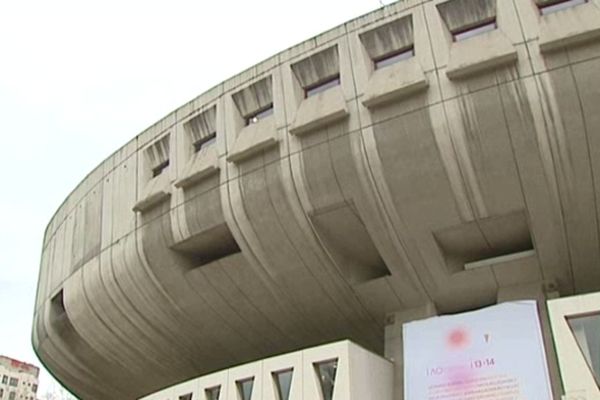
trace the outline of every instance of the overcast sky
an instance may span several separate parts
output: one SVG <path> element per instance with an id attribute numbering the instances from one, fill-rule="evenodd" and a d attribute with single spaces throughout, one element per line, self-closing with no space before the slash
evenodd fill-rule
<path id="1" fill-rule="evenodd" d="M 0 315 L 0 354 L 40 365 L 31 348 L 30 335 L 43 232 L 52 215 L 67 195 L 96 165 L 137 134 L 171 111 L 222 81 L 274 54 L 308 38 L 381 6 L 380 0 L 226 1 L 186 0 L 157 1 L 151 0 L 92 1 L 80 0 L 0 0 Z M 42 371 L 40 394 L 52 387 L 51 377 Z"/>

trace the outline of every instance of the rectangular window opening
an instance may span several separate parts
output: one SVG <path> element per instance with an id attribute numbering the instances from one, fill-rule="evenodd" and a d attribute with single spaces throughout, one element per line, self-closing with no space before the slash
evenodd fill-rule
<path id="1" fill-rule="evenodd" d="M 497 29 L 497 25 L 496 18 L 494 18 L 483 21 L 480 23 L 456 30 L 451 32 L 453 36 L 454 41 L 460 41 L 468 39 L 482 34 Z"/>
<path id="2" fill-rule="evenodd" d="M 206 399 L 207 400 L 219 400 L 221 385 L 205 389 Z"/>
<path id="3" fill-rule="evenodd" d="M 584 358 L 589 369 L 597 384 L 600 384 L 600 313 L 596 312 L 580 315 L 567 316 L 566 319 L 568 325 L 580 351 Z"/>
<path id="4" fill-rule="evenodd" d="M 321 388 L 322 398 L 324 400 L 332 400 L 335 387 L 335 381 L 337 373 L 338 363 L 338 358 L 330 360 L 319 362 L 313 364 Z"/>
<path id="5" fill-rule="evenodd" d="M 414 46 L 411 47 L 392 52 L 384 55 L 373 60 L 376 69 L 384 68 L 385 67 L 414 57 L 415 53 Z"/>
<path id="6" fill-rule="evenodd" d="M 241 400 L 251 400 L 252 393 L 254 380 L 254 377 L 246 379 L 236 381 L 236 385 L 238 390 L 239 398 Z"/>
<path id="7" fill-rule="evenodd" d="M 169 165 L 169 160 L 167 159 L 156 166 L 152 168 L 152 177 L 156 177 L 162 173 Z"/>
<path id="8" fill-rule="evenodd" d="M 341 85 L 340 75 L 337 75 L 332 77 L 325 79 L 307 87 L 304 89 L 305 93 L 305 98 L 313 96 L 317 94 L 325 91 L 333 87 Z"/>
<path id="9" fill-rule="evenodd" d="M 192 398 L 193 394 L 191 393 L 186 393 L 188 394 L 181 395 L 177 398 L 180 400 L 192 400 L 193 396 Z"/>
<path id="10" fill-rule="evenodd" d="M 246 117 L 246 125 L 249 125 L 257 123 L 261 120 L 269 116 L 273 115 L 274 111 L 273 104 L 271 103 L 265 107 L 251 114 Z"/>
<path id="11" fill-rule="evenodd" d="M 9 381 L 9 386 L 13 386 L 14 387 L 18 386 L 18 378 L 11 377 Z"/>
<path id="12" fill-rule="evenodd" d="M 291 368 L 271 373 L 272 374 L 275 384 L 277 391 L 278 396 L 278 400 L 289 400 L 293 375 L 293 368 Z"/>
<path id="13" fill-rule="evenodd" d="M 587 0 L 556 0 L 552 1 L 547 1 L 543 3 L 538 5 L 541 14 L 545 15 L 560 11 L 583 4 L 587 2 Z"/>
<path id="14" fill-rule="evenodd" d="M 201 149 L 206 148 L 215 143 L 216 141 L 216 132 L 214 132 L 209 135 L 193 143 L 194 151 L 196 153 L 200 151 Z"/>

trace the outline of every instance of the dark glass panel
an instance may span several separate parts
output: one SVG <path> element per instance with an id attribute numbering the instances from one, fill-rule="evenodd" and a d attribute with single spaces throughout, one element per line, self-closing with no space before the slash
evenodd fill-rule
<path id="1" fill-rule="evenodd" d="M 323 400 L 332 400 L 335 385 L 335 381 L 338 363 L 338 359 L 335 359 L 314 364 L 318 379 L 320 384 L 323 397 Z"/>
<path id="2" fill-rule="evenodd" d="M 251 398 L 253 388 L 254 378 L 248 378 L 250 379 L 241 380 L 236 382 L 237 384 L 239 394 L 241 398 L 241 400 L 250 400 Z"/>
<path id="3" fill-rule="evenodd" d="M 594 314 L 592 315 L 588 315 L 572 317 L 567 317 L 567 322 L 591 371 L 597 382 L 600 382 L 600 314 Z"/>
<path id="4" fill-rule="evenodd" d="M 288 400 L 291 388 L 291 384 L 293 375 L 293 369 L 286 370 L 273 373 L 279 397 L 279 400 Z"/>

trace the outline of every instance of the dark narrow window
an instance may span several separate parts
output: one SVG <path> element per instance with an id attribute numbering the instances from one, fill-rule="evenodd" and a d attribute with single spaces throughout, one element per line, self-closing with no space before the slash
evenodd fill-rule
<path id="1" fill-rule="evenodd" d="M 273 105 L 272 103 L 267 106 L 246 117 L 246 125 L 254 124 L 257 123 L 261 120 L 273 114 L 274 112 Z"/>
<path id="2" fill-rule="evenodd" d="M 552 0 L 550 1 L 544 1 L 538 4 L 541 14 L 544 15 L 552 13 L 583 4 L 587 2 L 587 0 Z"/>
<path id="3" fill-rule="evenodd" d="M 169 160 L 167 159 L 156 166 L 152 168 L 152 176 L 155 177 L 161 174 L 164 170 L 166 168 L 169 166 Z"/>
<path id="4" fill-rule="evenodd" d="M 274 372 L 272 373 L 276 386 L 278 395 L 280 400 L 288 400 L 290 395 L 291 385 L 293 374 L 293 369 L 288 369 L 282 371 Z"/>
<path id="5" fill-rule="evenodd" d="M 497 25 L 495 17 L 490 19 L 482 21 L 480 23 L 456 30 L 451 32 L 453 36 L 454 41 L 460 41 L 497 29 Z"/>
<path id="6" fill-rule="evenodd" d="M 181 395 L 177 398 L 180 400 L 192 400 L 192 398 L 193 394 L 191 393 L 186 393 L 188 394 Z"/>
<path id="7" fill-rule="evenodd" d="M 2 380 L 2 384 L 6 384 L 8 381 L 8 377 L 7 375 L 3 375 Z"/>
<path id="8" fill-rule="evenodd" d="M 252 395 L 253 386 L 254 380 L 253 376 L 252 378 L 236 381 L 239 396 L 240 400 L 250 400 Z"/>
<path id="9" fill-rule="evenodd" d="M 340 80 L 340 75 L 335 76 L 331 77 L 318 82 L 305 88 L 305 97 L 309 97 L 325 91 L 333 87 L 340 85 L 341 81 Z"/>
<path id="10" fill-rule="evenodd" d="M 415 54 L 414 47 L 407 48 L 403 49 L 386 54 L 373 60 L 376 69 L 384 68 L 385 67 L 413 57 Z"/>
<path id="11" fill-rule="evenodd" d="M 318 380 L 320 384 L 323 400 L 332 400 L 335 386 L 335 381 L 338 363 L 337 359 L 316 363 L 314 365 Z"/>
<path id="12" fill-rule="evenodd" d="M 194 151 L 194 152 L 198 152 L 203 148 L 205 148 L 211 145 L 216 142 L 216 132 L 214 132 L 209 135 L 200 139 L 193 143 Z"/>
<path id="13" fill-rule="evenodd" d="M 208 388 L 205 390 L 206 396 L 206 400 L 219 400 L 221 386 L 216 386 L 214 387 Z"/>

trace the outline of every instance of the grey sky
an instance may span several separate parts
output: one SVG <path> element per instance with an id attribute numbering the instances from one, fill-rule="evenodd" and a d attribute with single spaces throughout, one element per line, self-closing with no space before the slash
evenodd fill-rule
<path id="1" fill-rule="evenodd" d="M 0 353 L 40 365 L 30 346 L 31 324 L 43 232 L 52 215 L 69 193 L 97 164 L 138 133 L 179 106 L 227 78 L 286 48 L 350 19 L 380 7 L 379 0 L 232 1 L 228 2 L 175 0 L 170 1 L 112 0 L 97 1 L 73 0 L 0 0 L 0 184 Z M 52 384 L 49 375 L 43 371 L 40 393 L 44 393 Z"/>

